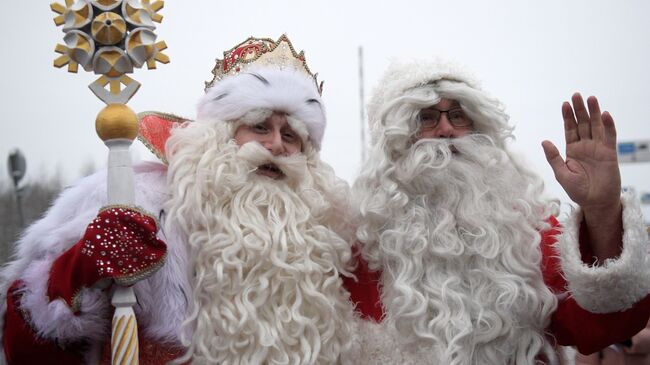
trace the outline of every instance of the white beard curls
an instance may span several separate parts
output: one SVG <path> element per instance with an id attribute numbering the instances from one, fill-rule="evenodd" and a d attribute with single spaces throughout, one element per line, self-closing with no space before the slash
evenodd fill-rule
<path id="1" fill-rule="evenodd" d="M 189 349 L 182 361 L 191 358 L 194 364 L 337 364 L 340 360 L 340 354 L 348 349 L 353 309 L 339 276 L 351 258 L 350 245 L 330 229 L 315 219 L 331 208 L 315 186 L 305 158 L 300 156 L 275 159 L 257 143 L 248 143 L 240 148 L 232 142 L 212 143 L 209 150 L 198 150 L 176 158 L 170 167 L 171 185 L 183 190 L 174 193 L 170 210 L 170 220 L 178 220 L 188 236 L 188 241 L 193 294 L 192 312 L 187 324 L 194 327 L 193 337 L 187 345 Z M 258 165 L 274 162 L 287 176 L 278 181 L 254 173 Z"/>
<path id="2" fill-rule="evenodd" d="M 530 174 L 516 168 L 508 155 L 485 136 L 474 135 L 452 140 L 421 140 L 393 165 L 395 169 L 375 179 L 362 174 L 360 183 L 362 199 L 363 223 L 357 233 L 364 243 L 363 253 L 372 268 L 383 270 L 382 302 L 386 311 L 385 324 L 394 331 L 411 356 L 420 359 L 427 358 L 426 363 L 455 364 L 533 364 L 538 354 L 543 353 L 550 359 L 554 359 L 552 348 L 543 336 L 557 302 L 542 280 L 539 230 L 550 213 L 539 195 L 543 186 Z"/>

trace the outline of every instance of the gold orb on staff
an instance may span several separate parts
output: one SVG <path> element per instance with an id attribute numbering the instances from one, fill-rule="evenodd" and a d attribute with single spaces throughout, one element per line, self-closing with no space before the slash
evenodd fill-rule
<path id="1" fill-rule="evenodd" d="M 128 150 L 138 131 L 138 122 L 135 113 L 125 105 L 138 90 L 141 84 L 127 75 L 146 64 L 148 69 L 155 69 L 157 62 L 168 63 L 169 59 L 163 52 L 167 47 L 164 41 L 156 41 L 154 22 L 160 23 L 163 17 L 157 12 L 164 7 L 164 0 L 65 0 L 65 5 L 56 2 L 49 5 L 57 15 L 54 19 L 56 26 L 63 26 L 64 44 L 56 44 L 55 52 L 61 55 L 54 60 L 54 67 L 61 68 L 67 65 L 68 72 L 76 73 L 80 66 L 85 70 L 101 76 L 88 86 L 94 94 L 107 105 L 96 117 L 96 132 L 109 148 L 107 176 L 107 203 L 111 205 L 135 205 L 132 163 Z M 136 299 L 132 288 L 117 286 L 111 301 L 115 309 L 113 320 L 111 344 L 113 364 L 138 364 L 138 348 L 137 325 L 133 309 Z"/>

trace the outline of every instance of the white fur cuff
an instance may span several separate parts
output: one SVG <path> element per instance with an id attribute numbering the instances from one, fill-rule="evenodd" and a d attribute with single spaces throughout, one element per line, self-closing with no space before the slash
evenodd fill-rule
<path id="1" fill-rule="evenodd" d="M 562 269 L 566 277 L 571 294 L 578 304 L 585 309 L 594 313 L 608 313 L 626 310 L 650 293 L 650 260 L 648 254 L 648 237 L 644 228 L 642 216 L 638 200 L 632 193 L 624 193 L 621 199 L 623 206 L 623 249 L 619 258 L 606 260 L 601 266 L 590 266 L 582 262 L 579 246 L 579 230 L 583 215 L 580 209 L 576 210 L 565 223 L 563 233 L 558 236 L 558 242 L 557 246 L 560 252 Z"/>
<path id="2" fill-rule="evenodd" d="M 110 324 L 110 309 L 108 299 L 96 289 L 83 289 L 81 293 L 81 314 L 75 316 L 64 301 L 59 299 L 51 301 L 47 298 L 47 280 L 52 262 L 48 260 L 42 260 L 33 263 L 26 271 L 23 278 L 25 289 L 20 303 L 21 307 L 30 314 L 31 323 L 37 331 L 40 337 L 54 339 L 63 344 L 85 339 L 97 340 L 105 339 L 108 334 L 106 331 Z"/>

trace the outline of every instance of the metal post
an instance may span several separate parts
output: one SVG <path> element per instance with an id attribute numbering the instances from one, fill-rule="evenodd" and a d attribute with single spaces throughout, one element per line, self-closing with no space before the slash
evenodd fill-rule
<path id="1" fill-rule="evenodd" d="M 25 226 L 25 220 L 23 211 L 22 206 L 22 188 L 15 187 L 15 191 L 16 197 L 17 209 L 19 220 L 19 225 L 21 229 Z"/>
<path id="2" fill-rule="evenodd" d="M 359 86 L 360 108 L 360 128 L 361 150 L 361 162 L 363 163 L 365 160 L 365 151 L 366 147 L 365 136 L 365 119 L 364 108 L 365 104 L 364 95 L 364 87 L 363 64 L 363 49 L 360 45 L 358 49 L 359 67 Z"/>

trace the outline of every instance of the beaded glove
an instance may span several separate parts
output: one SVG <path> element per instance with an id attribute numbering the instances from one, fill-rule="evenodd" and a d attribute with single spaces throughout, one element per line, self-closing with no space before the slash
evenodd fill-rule
<path id="1" fill-rule="evenodd" d="M 54 261 L 50 272 L 47 293 L 50 300 L 61 298 L 69 305 L 75 314 L 80 310 L 80 293 L 83 288 L 108 286 L 114 281 L 121 285 L 130 285 L 151 275 L 163 265 L 166 255 L 166 244 L 156 237 L 157 227 L 157 219 L 132 207 L 122 206 L 109 206 L 101 209 L 97 216 L 88 226 L 81 240 Z"/>

